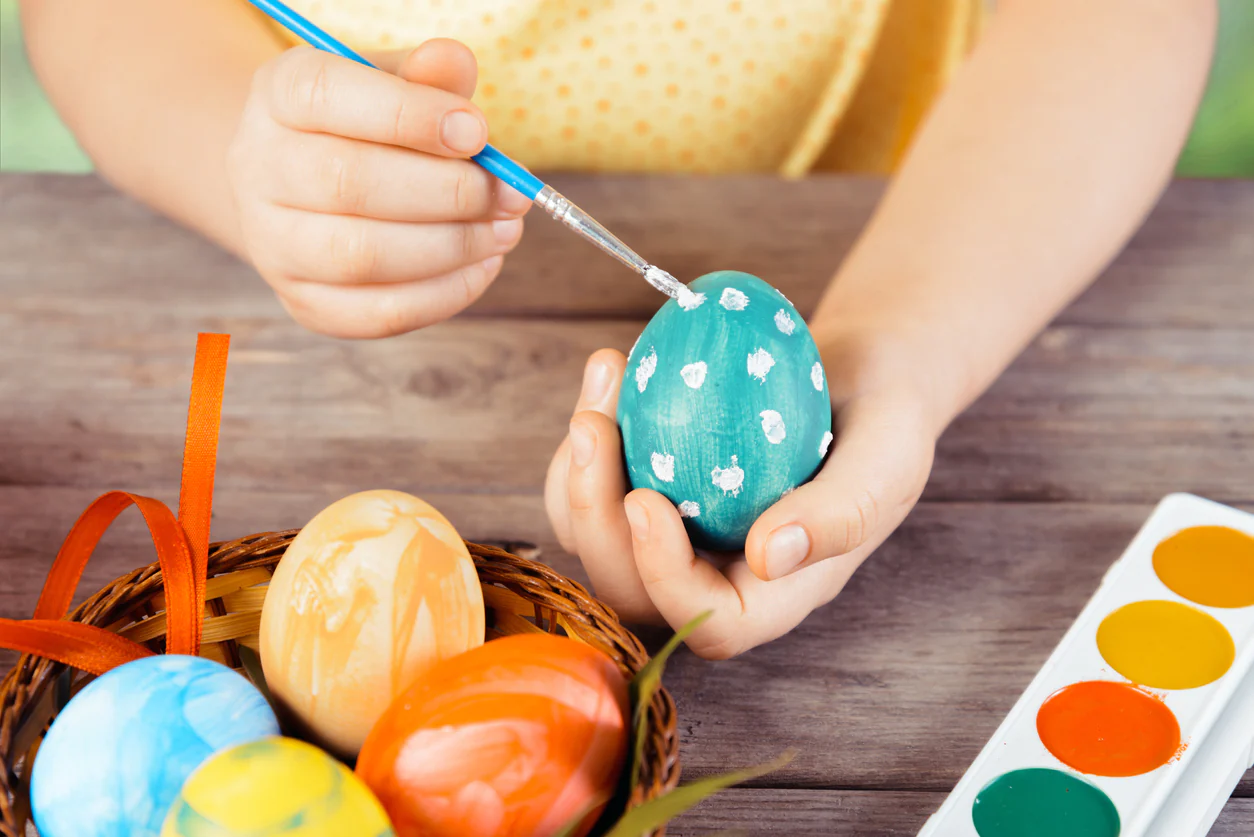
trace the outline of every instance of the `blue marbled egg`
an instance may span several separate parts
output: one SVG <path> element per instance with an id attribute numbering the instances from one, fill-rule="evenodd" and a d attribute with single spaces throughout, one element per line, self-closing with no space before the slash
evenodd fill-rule
<path id="1" fill-rule="evenodd" d="M 719 271 L 692 281 L 685 299 L 667 301 L 646 327 L 630 354 L 621 389 L 618 414 L 631 486 L 656 490 L 677 505 L 694 545 L 716 550 L 741 550 L 753 522 L 785 493 L 814 477 L 832 441 L 830 397 L 819 353 L 802 317 L 782 294 L 758 278 L 738 271 Z"/>
<path id="2" fill-rule="evenodd" d="M 36 756 L 31 783 L 32 814 L 42 837 L 158 837 L 162 821 L 188 776 L 213 754 L 225 748 L 280 733 L 277 719 L 261 693 L 245 678 L 222 665 L 203 658 L 179 655 L 165 655 L 141 659 L 119 667 L 92 681 L 58 714 Z"/>

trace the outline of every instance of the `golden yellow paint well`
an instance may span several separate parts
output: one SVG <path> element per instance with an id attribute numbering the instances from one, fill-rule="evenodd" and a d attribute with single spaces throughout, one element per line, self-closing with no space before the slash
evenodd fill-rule
<path id="1" fill-rule="evenodd" d="M 1175 690 L 1195 688 L 1214 682 L 1225 674 L 1234 661 L 1235 649 L 1231 635 L 1218 620 L 1190 606 L 1170 601 L 1150 600 L 1131 603 L 1114 611 L 1103 620 L 1097 631 L 1097 644 L 1102 657 L 1119 673 L 1134 683 L 1155 688 Z"/>
<path id="2" fill-rule="evenodd" d="M 1154 551 L 1153 564 L 1156 574 L 1169 589 L 1188 600 L 1205 606 L 1227 608 L 1240 608 L 1254 605 L 1254 537 L 1231 528 L 1220 526 L 1202 526 L 1185 529 L 1161 542 Z"/>

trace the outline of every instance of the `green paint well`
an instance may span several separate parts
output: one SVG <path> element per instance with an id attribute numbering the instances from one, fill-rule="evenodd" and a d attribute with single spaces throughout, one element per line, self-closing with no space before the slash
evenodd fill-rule
<path id="1" fill-rule="evenodd" d="M 980 837 L 1118 837 L 1121 829 L 1120 817 L 1109 797 L 1098 788 L 1072 775 L 1054 769 L 1033 768 L 1013 771 L 1000 776 L 983 789 L 977 797 L 972 812 L 975 828 Z"/>

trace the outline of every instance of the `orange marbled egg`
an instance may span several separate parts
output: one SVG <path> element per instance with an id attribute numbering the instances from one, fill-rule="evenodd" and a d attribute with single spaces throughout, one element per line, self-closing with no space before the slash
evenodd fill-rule
<path id="1" fill-rule="evenodd" d="M 377 490 L 350 495 L 323 510 L 300 532 L 275 570 L 263 608 L 260 629 L 260 654 L 267 685 L 291 720 L 322 745 L 345 757 L 353 757 L 393 698 L 420 679 L 434 664 L 484 643 L 485 616 L 482 592 L 469 551 L 449 521 L 425 501 L 399 491 Z"/>
<path id="2" fill-rule="evenodd" d="M 361 751 L 355 771 L 383 804 L 399 837 L 549 837 L 579 819 L 574 837 L 585 835 L 614 791 L 627 753 L 628 684 L 616 665 L 603 653 L 577 640 L 545 634 L 523 634 L 504 637 L 433 667 L 429 675 L 401 694 L 382 716 Z"/>

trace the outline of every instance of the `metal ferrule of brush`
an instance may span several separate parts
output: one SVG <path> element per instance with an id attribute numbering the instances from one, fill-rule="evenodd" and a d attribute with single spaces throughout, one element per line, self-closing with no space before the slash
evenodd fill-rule
<path id="1" fill-rule="evenodd" d="M 648 267 L 648 263 L 639 256 L 588 214 L 568 199 L 547 185 L 537 195 L 533 201 L 554 218 L 585 238 L 610 255 L 642 275 Z"/>

